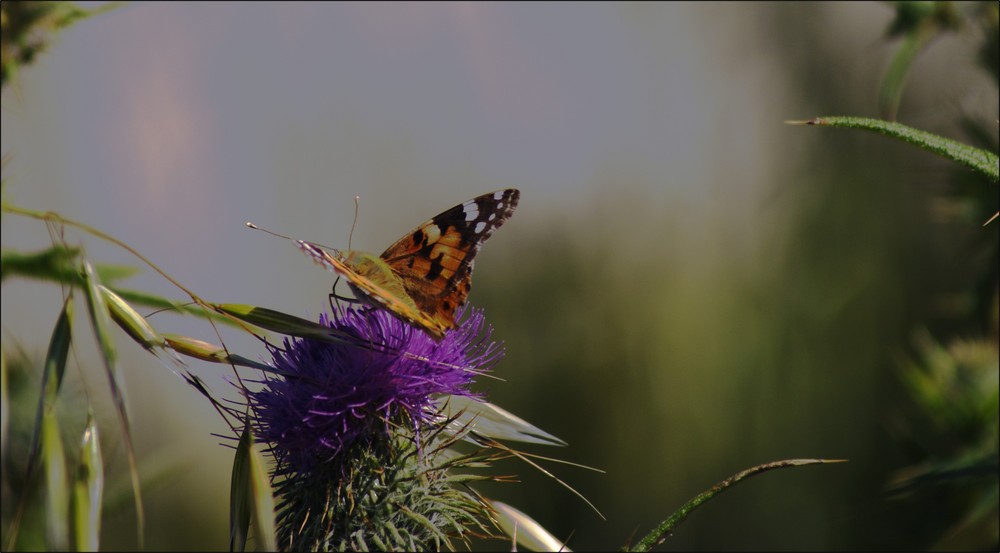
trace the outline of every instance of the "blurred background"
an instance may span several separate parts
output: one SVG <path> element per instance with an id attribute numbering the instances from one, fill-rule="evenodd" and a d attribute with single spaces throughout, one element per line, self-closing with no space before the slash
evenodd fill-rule
<path id="1" fill-rule="evenodd" d="M 928 344 L 958 335 L 987 337 L 995 345 L 996 224 L 981 228 L 998 203 L 996 185 L 974 182 L 980 203 L 961 202 L 952 192 L 968 171 L 916 148 L 861 131 L 791 126 L 783 121 L 831 114 L 878 117 L 879 84 L 899 44 L 885 35 L 898 13 L 889 3 L 632 4 L 486 3 L 133 4 L 64 28 L 3 93 L 4 200 L 88 223 L 129 243 L 207 301 L 256 304 L 312 319 L 325 310 L 332 277 L 285 242 L 243 227 L 247 220 L 287 235 L 347 248 L 357 196 L 361 196 L 353 247 L 378 253 L 418 223 L 477 194 L 513 186 L 523 193 L 517 213 L 479 254 L 470 302 L 484 311 L 507 352 L 493 379 L 478 383 L 490 400 L 569 442 L 569 448 L 529 450 L 606 470 L 606 475 L 560 465 L 547 466 L 592 501 L 608 518 L 605 522 L 555 482 L 516 460 L 495 468 L 524 482 L 484 486 L 482 492 L 520 508 L 578 550 L 616 548 L 644 534 L 688 499 L 735 472 L 760 463 L 799 456 L 850 459 L 849 463 L 772 472 L 740 485 L 695 512 L 661 548 L 767 550 L 979 548 L 996 543 L 996 477 L 982 488 L 886 493 L 899 471 L 933 457 L 900 374 Z M 123 335 L 119 346 L 127 381 L 147 508 L 147 550 L 227 548 L 231 454 L 212 433 L 229 433 L 209 403 Z M 979 65 L 985 30 L 945 33 L 917 58 L 906 81 L 898 121 L 996 151 L 997 75 Z M 95 403 L 103 426 L 110 488 L 103 543 L 107 549 L 131 549 L 135 539 L 123 447 L 96 351 L 78 342 L 64 393 L 71 404 Z M 3 348 L 40 363 L 63 298 L 53 284 L 16 278 L 2 286 Z M 41 222 L 4 214 L 2 247 L 33 251 L 51 244 Z M 157 313 L 149 319 L 160 330 L 219 341 L 210 326 L 196 318 Z M 92 261 L 139 265 L 127 251 L 71 231 Z M 122 284 L 184 300 L 185 296 L 150 269 Z M 214 390 L 235 399 L 227 367 L 195 363 L 193 368 Z M 265 357 L 261 344 L 241 333 L 223 331 L 228 348 L 254 360 Z M 11 410 L 11 428 L 31 429 L 33 395 L 25 411 Z M 964 522 L 971 502 L 982 507 L 993 522 Z M 994 352 L 991 425 L 996 430 Z M 975 137 L 968 121 L 988 130 Z"/>

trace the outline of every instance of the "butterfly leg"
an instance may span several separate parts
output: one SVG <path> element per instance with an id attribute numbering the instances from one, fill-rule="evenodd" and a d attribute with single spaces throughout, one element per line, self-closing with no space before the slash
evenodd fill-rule
<path id="1" fill-rule="evenodd" d="M 363 303 L 356 299 L 356 298 L 339 295 L 336 290 L 336 287 L 340 280 L 338 275 L 332 287 L 331 292 L 328 296 L 328 301 L 332 311 L 338 313 L 341 309 L 339 301 L 342 300 L 347 303 L 356 304 Z"/>

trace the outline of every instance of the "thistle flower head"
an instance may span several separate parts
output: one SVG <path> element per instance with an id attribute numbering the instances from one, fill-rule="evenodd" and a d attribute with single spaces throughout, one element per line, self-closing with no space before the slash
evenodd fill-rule
<path id="1" fill-rule="evenodd" d="M 473 310 L 459 327 L 451 331 L 439 342 L 382 310 L 344 309 L 332 317 L 320 316 L 321 324 L 357 336 L 359 345 L 303 339 L 285 340 L 282 348 L 272 348 L 273 365 L 282 376 L 266 378 L 262 390 L 246 392 L 254 412 L 258 438 L 269 442 L 278 464 L 284 471 L 309 471 L 316 465 L 335 461 L 353 446 L 365 443 L 391 432 L 394 425 L 405 425 L 416 435 L 434 417 L 434 399 L 442 394 L 472 396 L 469 386 L 475 375 L 487 369 L 502 356 L 502 348 L 489 340 L 491 328 L 485 327 L 482 312 Z"/>
<path id="2" fill-rule="evenodd" d="M 383 310 L 364 308 L 337 310 L 332 317 L 321 316 L 320 323 L 358 338 L 350 343 L 299 339 L 285 340 L 281 348 L 271 348 L 275 373 L 265 373 L 260 390 L 243 389 L 250 408 L 248 417 L 258 439 L 267 443 L 275 462 L 272 474 L 279 503 L 277 529 L 280 547 L 289 549 L 340 550 L 400 550 L 453 548 L 450 538 L 493 535 L 484 524 L 490 510 L 477 495 L 453 487 L 447 471 L 460 465 L 455 456 L 442 454 L 457 435 L 441 442 L 443 427 L 436 400 L 442 395 L 473 397 L 469 387 L 475 375 L 487 370 L 502 356 L 502 348 L 490 340 L 491 329 L 484 324 L 483 313 L 473 310 L 458 314 L 461 323 L 438 342 Z M 482 455 L 467 455 L 468 463 L 482 462 Z"/>

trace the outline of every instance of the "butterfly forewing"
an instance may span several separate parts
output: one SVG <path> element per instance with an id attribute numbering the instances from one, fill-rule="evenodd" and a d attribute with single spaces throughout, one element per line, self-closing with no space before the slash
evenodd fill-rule
<path id="1" fill-rule="evenodd" d="M 484 241 L 498 228 L 510 218 L 517 205 L 520 194 L 517 189 L 506 189 L 479 196 L 445 211 L 419 226 L 385 250 L 381 256 L 401 278 L 407 293 L 424 313 L 448 329 L 454 326 L 454 310 L 466 302 L 471 285 L 471 275 L 475 257 Z"/>

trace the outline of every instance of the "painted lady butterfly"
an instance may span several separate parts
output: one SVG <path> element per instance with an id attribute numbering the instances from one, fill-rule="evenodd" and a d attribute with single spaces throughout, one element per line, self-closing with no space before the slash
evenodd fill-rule
<path id="1" fill-rule="evenodd" d="M 332 254 L 316 244 L 296 239 L 297 246 L 321 265 L 345 278 L 357 299 L 374 306 L 387 309 L 400 319 L 423 329 L 436 340 L 443 338 L 445 331 L 455 326 L 454 314 L 456 309 L 465 303 L 470 289 L 474 258 L 484 241 L 511 216 L 518 203 L 520 192 L 516 189 L 505 189 L 479 196 L 445 211 L 409 232 L 386 249 L 380 256 L 355 250 L 344 252 L 332 250 Z"/>

